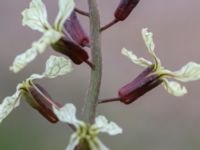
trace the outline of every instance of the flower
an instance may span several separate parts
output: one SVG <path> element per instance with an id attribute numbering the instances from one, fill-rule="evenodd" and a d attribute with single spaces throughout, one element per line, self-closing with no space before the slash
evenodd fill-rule
<path id="1" fill-rule="evenodd" d="M 152 62 L 149 61 L 143 58 L 139 58 L 134 54 L 130 51 L 124 48 L 122 50 L 122 54 L 126 56 L 134 63 L 143 67 L 146 67 L 145 71 L 144 71 L 133 81 L 124 87 L 120 89 L 119 94 L 122 98 L 126 97 L 123 101 L 127 100 L 127 104 L 135 100 L 134 98 L 137 98 L 145 93 L 150 90 L 162 83 L 162 84 L 169 94 L 176 96 L 182 96 L 187 93 L 187 89 L 179 83 L 175 81 L 170 81 L 167 79 L 173 79 L 184 82 L 199 80 L 200 78 L 200 64 L 198 64 L 194 62 L 189 62 L 179 70 L 177 71 L 172 71 L 165 69 L 162 65 L 160 60 L 156 55 L 154 51 L 155 47 L 155 45 L 153 41 L 153 35 L 150 31 L 149 33 L 147 28 L 143 28 L 145 29 L 142 29 L 142 35 L 148 51 L 152 57 L 154 61 Z M 139 93 L 135 92 L 139 90 Z"/>
<path id="2" fill-rule="evenodd" d="M 76 118 L 76 107 L 72 104 L 67 104 L 60 108 L 56 108 L 53 104 L 53 109 L 55 114 L 56 114 L 60 121 L 67 123 L 75 127 L 75 133 L 72 134 L 68 145 L 66 149 L 67 150 L 74 150 L 75 148 L 76 147 L 83 142 L 83 144 L 86 144 L 89 149 L 94 150 L 108 150 L 108 148 L 98 139 L 97 134 L 101 133 L 99 132 L 107 133 L 112 136 L 114 135 L 121 134 L 122 132 L 122 130 L 116 123 L 112 122 L 109 123 L 107 119 L 103 116 L 100 116 L 96 117 L 95 122 L 93 125 L 90 125 L 82 121 L 81 121 Z"/>
<path id="3" fill-rule="evenodd" d="M 45 110 L 48 106 L 43 99 L 40 99 L 41 95 L 42 93 L 47 97 L 48 101 L 50 97 L 38 84 L 34 84 L 33 81 L 37 79 L 41 79 L 46 77 L 51 78 L 55 78 L 55 77 L 64 75 L 72 71 L 71 61 L 62 57 L 52 56 L 50 56 L 46 63 L 46 67 L 45 71 L 41 74 L 34 74 L 21 83 L 18 84 L 16 88 L 16 92 L 11 96 L 9 96 L 5 97 L 3 101 L 0 105 L 0 123 L 9 115 L 14 108 L 18 107 L 20 103 L 20 99 L 23 97 L 35 108 L 42 114 L 41 110 L 40 110 L 43 104 Z M 37 91 L 41 92 L 43 92 L 39 94 L 37 94 Z M 37 105 L 39 104 L 40 106 Z"/>
<path id="4" fill-rule="evenodd" d="M 17 56 L 14 61 L 11 67 L 10 66 L 10 70 L 16 73 L 23 69 L 27 64 L 34 60 L 39 53 L 43 53 L 46 49 L 48 45 L 56 43 L 60 39 L 64 36 L 63 31 L 62 33 L 62 28 L 67 18 L 69 18 L 75 6 L 74 0 L 59 0 L 59 11 L 53 26 L 50 25 L 47 20 L 47 11 L 45 6 L 42 0 L 32 0 L 28 9 L 25 9 L 22 13 L 23 18 L 22 23 L 25 26 L 27 26 L 34 30 L 36 30 L 43 33 L 42 37 L 37 41 L 32 43 L 32 47 L 25 52 Z"/>

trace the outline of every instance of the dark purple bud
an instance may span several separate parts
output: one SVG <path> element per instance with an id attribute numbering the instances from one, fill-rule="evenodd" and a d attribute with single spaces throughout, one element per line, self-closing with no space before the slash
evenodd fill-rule
<path id="1" fill-rule="evenodd" d="M 48 120 L 53 123 L 55 123 L 59 121 L 57 117 L 54 113 L 52 107 L 53 105 L 60 108 L 61 106 L 61 105 L 54 101 L 45 89 L 38 84 L 34 84 L 34 82 L 28 89 L 29 96 L 31 97 L 35 104 L 33 108 L 35 109 Z"/>
<path id="2" fill-rule="evenodd" d="M 160 79 L 160 76 L 156 74 L 151 75 L 147 75 L 148 72 L 154 68 L 152 67 L 150 68 L 148 68 L 143 72 L 134 80 L 130 83 L 126 85 L 120 89 L 118 94 L 121 99 L 121 103 L 122 102 L 126 104 L 129 104 L 133 102 L 143 95 L 148 92 L 162 83 L 162 79 Z"/>
<path id="3" fill-rule="evenodd" d="M 73 11 L 69 19 L 68 18 L 64 24 L 64 29 L 68 32 L 72 39 L 82 46 L 84 47 L 85 46 L 89 46 L 89 38 L 87 34 L 86 34 L 79 21 L 75 11 Z"/>
<path id="4" fill-rule="evenodd" d="M 54 44 L 52 44 L 52 46 L 54 50 L 67 56 L 76 64 L 80 64 L 84 62 L 87 62 L 89 57 L 86 51 L 81 47 L 77 44 L 66 38 L 63 38 L 61 39 L 57 42 Z"/>
<path id="5" fill-rule="evenodd" d="M 121 1 L 118 7 L 115 12 L 115 16 L 116 20 L 118 20 L 122 21 L 126 19 L 129 15 L 131 12 L 136 6 L 139 2 L 139 0 L 121 0 Z"/>

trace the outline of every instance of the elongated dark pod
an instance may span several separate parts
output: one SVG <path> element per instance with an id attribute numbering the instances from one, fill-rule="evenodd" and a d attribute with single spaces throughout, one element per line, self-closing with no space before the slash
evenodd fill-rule
<path id="1" fill-rule="evenodd" d="M 135 7 L 136 7 L 140 0 L 121 0 L 121 1 L 117 8 L 115 12 L 115 16 L 116 20 L 122 21 L 126 19 Z"/>
<path id="2" fill-rule="evenodd" d="M 43 116 L 49 121 L 53 123 L 57 123 L 59 121 L 57 117 L 54 113 L 52 107 L 54 104 L 57 107 L 61 107 L 61 105 L 54 101 L 45 89 L 38 84 L 33 83 L 32 86 L 31 86 L 26 90 L 28 90 L 28 94 L 32 101 L 34 101 L 35 105 L 34 106 L 32 105 L 34 109 L 35 109 Z"/>
<path id="3" fill-rule="evenodd" d="M 84 47 L 85 46 L 89 46 L 89 38 L 87 34 L 85 32 L 79 21 L 75 11 L 73 11 L 69 19 L 68 18 L 64 24 L 64 29 L 68 32 L 72 39 L 82 46 Z"/>
<path id="4" fill-rule="evenodd" d="M 82 47 L 70 40 L 66 38 L 65 38 L 60 39 L 57 43 L 53 44 L 52 45 L 52 46 L 54 50 L 67 56 L 76 64 L 80 64 L 84 62 L 87 62 L 89 57 L 87 53 Z"/>

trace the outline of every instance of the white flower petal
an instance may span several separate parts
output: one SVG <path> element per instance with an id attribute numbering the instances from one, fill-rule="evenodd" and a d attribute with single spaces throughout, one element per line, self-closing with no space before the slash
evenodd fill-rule
<path id="1" fill-rule="evenodd" d="M 97 116 L 95 119 L 95 127 L 98 128 L 102 128 L 106 126 L 107 126 L 108 122 L 107 118 L 104 116 Z"/>
<path id="2" fill-rule="evenodd" d="M 66 59 L 63 57 L 52 56 L 54 55 L 50 56 L 46 63 L 46 67 L 44 75 L 50 78 L 54 78 L 58 76 L 64 75 L 70 72 L 71 72 L 72 68 L 72 65 L 70 60 L 68 59 Z"/>
<path id="3" fill-rule="evenodd" d="M 32 48 L 28 49 L 28 50 L 21 54 L 17 55 L 14 61 L 12 66 L 10 66 L 10 70 L 16 73 L 20 71 L 24 68 L 37 57 L 38 53 L 41 53 L 45 51 L 47 46 L 51 44 L 51 43 L 55 43 L 59 38 L 60 40 L 61 34 L 54 30 L 47 30 L 49 31 L 45 32 L 43 36 L 37 41 L 32 44 Z"/>
<path id="4" fill-rule="evenodd" d="M 65 22 L 67 18 L 69 18 L 71 14 L 75 7 L 75 3 L 74 0 L 59 0 L 59 11 L 55 21 L 55 25 L 54 23 L 56 30 L 61 31 L 64 23 Z"/>
<path id="5" fill-rule="evenodd" d="M 162 80 L 164 80 L 163 85 L 165 89 L 166 89 L 169 94 L 176 96 L 182 96 L 186 94 L 187 93 L 187 89 L 183 86 L 182 86 L 178 83 L 174 81 L 169 81 L 165 79 Z"/>
<path id="6" fill-rule="evenodd" d="M 149 61 L 143 58 L 139 58 L 135 55 L 132 53 L 133 52 L 126 49 L 124 47 L 121 51 L 121 53 L 129 58 L 132 62 L 136 64 L 144 67 L 148 67 L 149 66 L 153 64 Z"/>
<path id="7" fill-rule="evenodd" d="M 71 135 L 69 143 L 66 149 L 67 150 L 75 150 L 75 148 L 79 143 L 80 139 L 78 137 L 76 133 L 75 133 Z"/>
<path id="8" fill-rule="evenodd" d="M 147 28 L 143 28 L 142 31 L 142 36 L 147 48 L 149 52 L 153 58 L 155 62 L 156 65 L 159 65 L 157 66 L 158 68 L 161 64 L 160 60 L 156 55 L 154 51 L 155 47 L 155 45 L 153 41 L 153 33 L 152 32 L 148 32 L 148 29 Z"/>
<path id="9" fill-rule="evenodd" d="M 145 43 L 150 53 L 154 54 L 155 45 L 153 41 L 153 33 L 152 32 L 148 32 L 148 29 L 147 28 L 143 28 L 142 31 L 142 36 Z"/>
<path id="10" fill-rule="evenodd" d="M 122 130 L 116 123 L 112 122 L 109 123 L 107 119 L 103 116 L 99 116 L 95 118 L 95 124 L 93 126 L 99 129 L 100 132 L 104 132 L 109 134 L 110 135 L 114 135 L 121 134 L 122 132 Z"/>
<path id="11" fill-rule="evenodd" d="M 49 31 L 44 32 L 43 36 L 37 41 L 32 44 L 32 48 L 33 46 L 39 53 L 43 53 L 49 45 L 54 43 L 56 42 L 61 38 L 62 34 L 52 29 L 47 30 Z"/>
<path id="12" fill-rule="evenodd" d="M 72 104 L 67 104 L 65 105 L 61 108 L 60 109 L 55 107 L 56 106 L 53 106 L 53 110 L 56 115 L 60 121 L 70 124 L 74 125 L 75 127 L 79 127 L 81 125 L 85 124 L 84 122 L 80 121 L 76 118 L 76 107 Z"/>
<path id="13" fill-rule="evenodd" d="M 189 62 L 178 71 L 174 73 L 175 75 L 175 77 L 176 79 L 184 82 L 191 81 L 199 80 L 200 78 L 200 64 L 198 64 L 194 62 Z"/>
<path id="14" fill-rule="evenodd" d="M 52 56 L 54 55 L 50 56 L 49 58 L 46 62 L 46 68 L 44 73 L 42 74 L 32 74 L 30 77 L 26 79 L 27 81 L 30 80 L 41 79 L 45 77 L 51 78 L 55 78 L 55 77 L 64 75 L 70 72 L 71 72 L 72 68 L 71 61 L 68 59 L 66 59 L 63 57 Z"/>
<path id="15" fill-rule="evenodd" d="M 101 139 L 100 141 L 97 137 L 93 140 L 90 140 L 88 141 L 90 146 L 91 150 L 108 150 L 110 149 L 106 147 L 101 141 Z"/>
<path id="16" fill-rule="evenodd" d="M 10 70 L 14 72 L 15 73 L 19 72 L 21 70 L 29 64 L 27 63 L 29 63 L 35 59 L 37 55 L 38 54 L 36 49 L 35 48 L 31 48 L 29 49 L 25 52 L 21 54 L 17 55 L 12 65 L 11 67 L 10 65 Z"/>
<path id="17" fill-rule="evenodd" d="M 19 106 L 20 102 L 20 95 L 19 86 L 21 85 L 18 85 L 16 90 L 15 94 L 14 94 L 11 96 L 9 96 L 5 97 L 3 101 L 0 105 L 0 123 L 10 114 L 13 109 Z"/>
<path id="18" fill-rule="evenodd" d="M 47 13 L 46 8 L 44 4 L 41 0 L 32 0 L 32 2 L 30 4 L 29 8 L 24 10 L 22 13 L 23 18 L 22 23 L 25 26 L 26 25 L 30 27 L 31 29 L 40 31 L 41 32 L 45 32 L 49 27 L 50 29 L 50 26 L 47 20 Z"/>
<path id="19" fill-rule="evenodd" d="M 29 80 L 41 79 L 45 77 L 47 77 L 43 74 L 39 75 L 41 74 L 32 74 L 29 78 L 25 79 L 28 81 Z"/>

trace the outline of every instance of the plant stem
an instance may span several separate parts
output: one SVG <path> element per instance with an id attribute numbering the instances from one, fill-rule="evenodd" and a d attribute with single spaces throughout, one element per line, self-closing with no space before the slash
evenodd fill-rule
<path id="1" fill-rule="evenodd" d="M 120 102 L 120 98 L 118 96 L 117 98 L 113 98 L 101 100 L 98 100 L 99 105 L 100 104 L 114 102 Z"/>
<path id="2" fill-rule="evenodd" d="M 92 124 L 96 115 L 96 110 L 98 103 L 98 99 L 101 82 L 102 67 L 101 48 L 101 44 L 100 25 L 100 19 L 98 10 L 96 0 L 88 0 L 89 9 L 90 23 L 91 44 L 91 50 L 92 60 L 92 64 L 94 64 L 95 68 L 91 70 L 91 74 L 90 83 L 87 93 L 84 106 L 84 113 L 85 121 L 88 123 Z"/>
<path id="3" fill-rule="evenodd" d="M 101 28 L 100 27 L 100 32 L 101 32 L 109 28 L 115 24 L 118 23 L 118 20 L 115 19 L 113 20 L 112 21 Z"/>
<path id="4" fill-rule="evenodd" d="M 77 8 L 75 8 L 75 11 L 80 14 L 84 16 L 89 17 L 89 13 L 88 13 Z"/>

